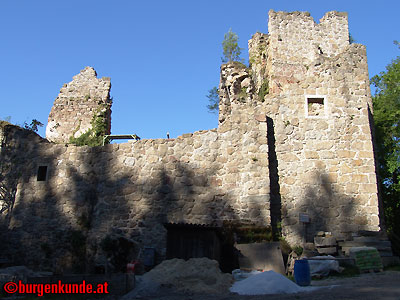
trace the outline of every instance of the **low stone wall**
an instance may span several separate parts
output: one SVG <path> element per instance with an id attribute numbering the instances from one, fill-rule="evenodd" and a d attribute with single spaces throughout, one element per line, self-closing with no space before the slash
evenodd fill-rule
<path id="1" fill-rule="evenodd" d="M 81 147 L 33 141 L 28 138 L 18 139 L 25 130 L 15 127 L 8 128 L 7 148 L 1 154 L 14 153 L 14 169 L 8 171 L 11 176 L 23 175 L 18 182 L 14 206 L 9 225 L 9 252 L 13 252 L 18 260 L 29 265 L 44 265 L 57 270 L 69 270 L 80 254 L 94 264 L 106 261 L 100 245 L 106 236 L 117 234 L 136 243 L 137 247 L 148 246 L 155 247 L 160 258 L 165 255 L 166 233 L 163 224 L 168 222 L 221 225 L 223 221 L 238 221 L 266 225 L 270 225 L 269 200 L 269 177 L 262 174 L 268 174 L 267 148 L 259 143 L 266 136 L 251 129 L 258 120 L 249 120 L 249 127 L 231 130 L 209 130 L 184 135 L 173 140 L 144 140 L 98 147 Z M 38 181 L 37 173 L 40 166 L 47 168 L 46 180 Z"/>

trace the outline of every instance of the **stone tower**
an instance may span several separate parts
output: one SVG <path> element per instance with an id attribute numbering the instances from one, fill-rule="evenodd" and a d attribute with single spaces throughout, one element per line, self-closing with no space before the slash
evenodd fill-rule
<path id="1" fill-rule="evenodd" d="M 48 119 L 48 124 L 46 128 L 46 138 L 50 141 L 58 143 L 68 143 L 71 137 L 78 137 L 89 130 L 93 127 L 93 121 L 97 118 L 101 116 L 103 122 L 105 122 L 105 130 L 104 134 L 110 134 L 111 128 L 111 109 L 112 101 L 110 98 L 110 91 L 111 85 L 110 78 L 106 77 L 98 79 L 96 72 L 92 67 L 87 67 L 78 74 L 74 76 L 72 81 L 66 84 L 62 87 L 58 96 L 55 100 Z"/>
<path id="2" fill-rule="evenodd" d="M 317 24 L 307 12 L 277 12 L 270 10 L 269 15 L 268 34 L 256 33 L 249 42 L 249 68 L 239 63 L 232 63 L 221 66 L 219 127 L 223 128 L 236 119 L 239 123 L 235 126 L 240 127 L 241 114 L 253 114 L 253 118 L 267 122 L 269 173 L 271 204 L 271 223 L 281 224 L 282 232 L 291 243 L 298 243 L 302 236 L 309 240 L 318 231 L 329 231 L 340 237 L 347 238 L 354 232 L 361 230 L 379 230 L 377 186 L 370 119 L 372 106 L 370 94 L 366 50 L 363 45 L 349 43 L 347 14 L 333 11 L 327 13 Z M 305 224 L 300 221 L 300 214 L 310 221 Z"/>

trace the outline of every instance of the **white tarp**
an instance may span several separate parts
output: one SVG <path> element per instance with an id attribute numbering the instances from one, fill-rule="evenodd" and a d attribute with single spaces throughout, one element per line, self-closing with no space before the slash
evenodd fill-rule
<path id="1" fill-rule="evenodd" d="M 310 272 L 311 276 L 328 276 L 331 270 L 332 271 L 340 272 L 339 264 L 337 260 L 335 260 L 333 256 L 327 255 L 329 256 L 316 256 L 311 258 L 313 259 L 308 259 L 308 261 L 310 268 Z M 333 259 L 328 259 L 331 258 Z"/>

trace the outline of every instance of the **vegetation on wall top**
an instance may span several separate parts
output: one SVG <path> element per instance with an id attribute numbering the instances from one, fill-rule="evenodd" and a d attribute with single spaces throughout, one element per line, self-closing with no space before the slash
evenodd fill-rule
<path id="1" fill-rule="evenodd" d="M 229 31 L 224 35 L 224 39 L 222 43 L 223 51 L 223 57 L 221 58 L 224 63 L 236 61 L 240 62 L 244 62 L 244 60 L 240 56 L 243 49 L 238 46 L 238 38 L 237 34 L 233 32 L 230 28 Z"/>
<path id="2" fill-rule="evenodd" d="M 92 146 L 99 146 L 103 145 L 104 136 L 107 130 L 106 118 L 107 110 L 107 105 L 103 104 L 94 114 L 91 122 L 91 128 L 87 131 L 79 136 L 75 138 L 74 135 L 71 136 L 69 142 L 78 146 L 85 146 L 83 145 Z M 79 124 L 76 130 L 77 132 L 80 126 Z"/>

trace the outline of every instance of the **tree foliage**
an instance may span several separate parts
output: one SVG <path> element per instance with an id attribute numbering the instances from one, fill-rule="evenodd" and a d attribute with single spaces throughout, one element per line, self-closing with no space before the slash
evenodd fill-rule
<path id="1" fill-rule="evenodd" d="M 36 119 L 32 119 L 31 123 L 29 124 L 25 122 L 24 123 L 24 127 L 25 129 L 30 130 L 36 132 L 38 131 L 38 127 L 42 127 L 43 125 L 43 123 L 42 123 Z"/>
<path id="2" fill-rule="evenodd" d="M 385 218 L 388 231 L 400 235 L 400 58 L 399 56 L 386 67 L 386 71 L 374 76 L 370 81 L 376 88 L 375 94 L 373 98 L 374 118 L 376 138 L 379 174 L 384 206 Z"/>
<path id="3" fill-rule="evenodd" d="M 233 32 L 230 28 L 229 31 L 224 35 L 224 39 L 222 43 L 223 51 L 223 57 L 221 58 L 224 63 L 235 61 L 244 62 L 244 61 L 241 57 L 240 59 L 241 52 L 243 49 L 239 47 L 238 42 L 238 38 L 237 34 Z"/>
<path id="4" fill-rule="evenodd" d="M 217 87 L 214 87 L 208 91 L 208 93 L 207 98 L 209 99 L 209 103 L 207 106 L 209 112 L 213 113 L 217 113 L 219 109 L 219 91 Z"/>
<path id="5" fill-rule="evenodd" d="M 238 46 L 238 38 L 237 34 L 233 32 L 230 28 L 229 31 L 224 35 L 224 39 L 222 43 L 223 51 L 223 57 L 221 57 L 223 63 L 233 62 L 235 61 L 244 63 L 244 60 L 240 57 L 242 49 Z M 213 88 L 209 90 L 207 96 L 209 103 L 207 107 L 210 113 L 217 113 L 219 109 L 219 91 L 217 87 L 213 87 Z"/>

